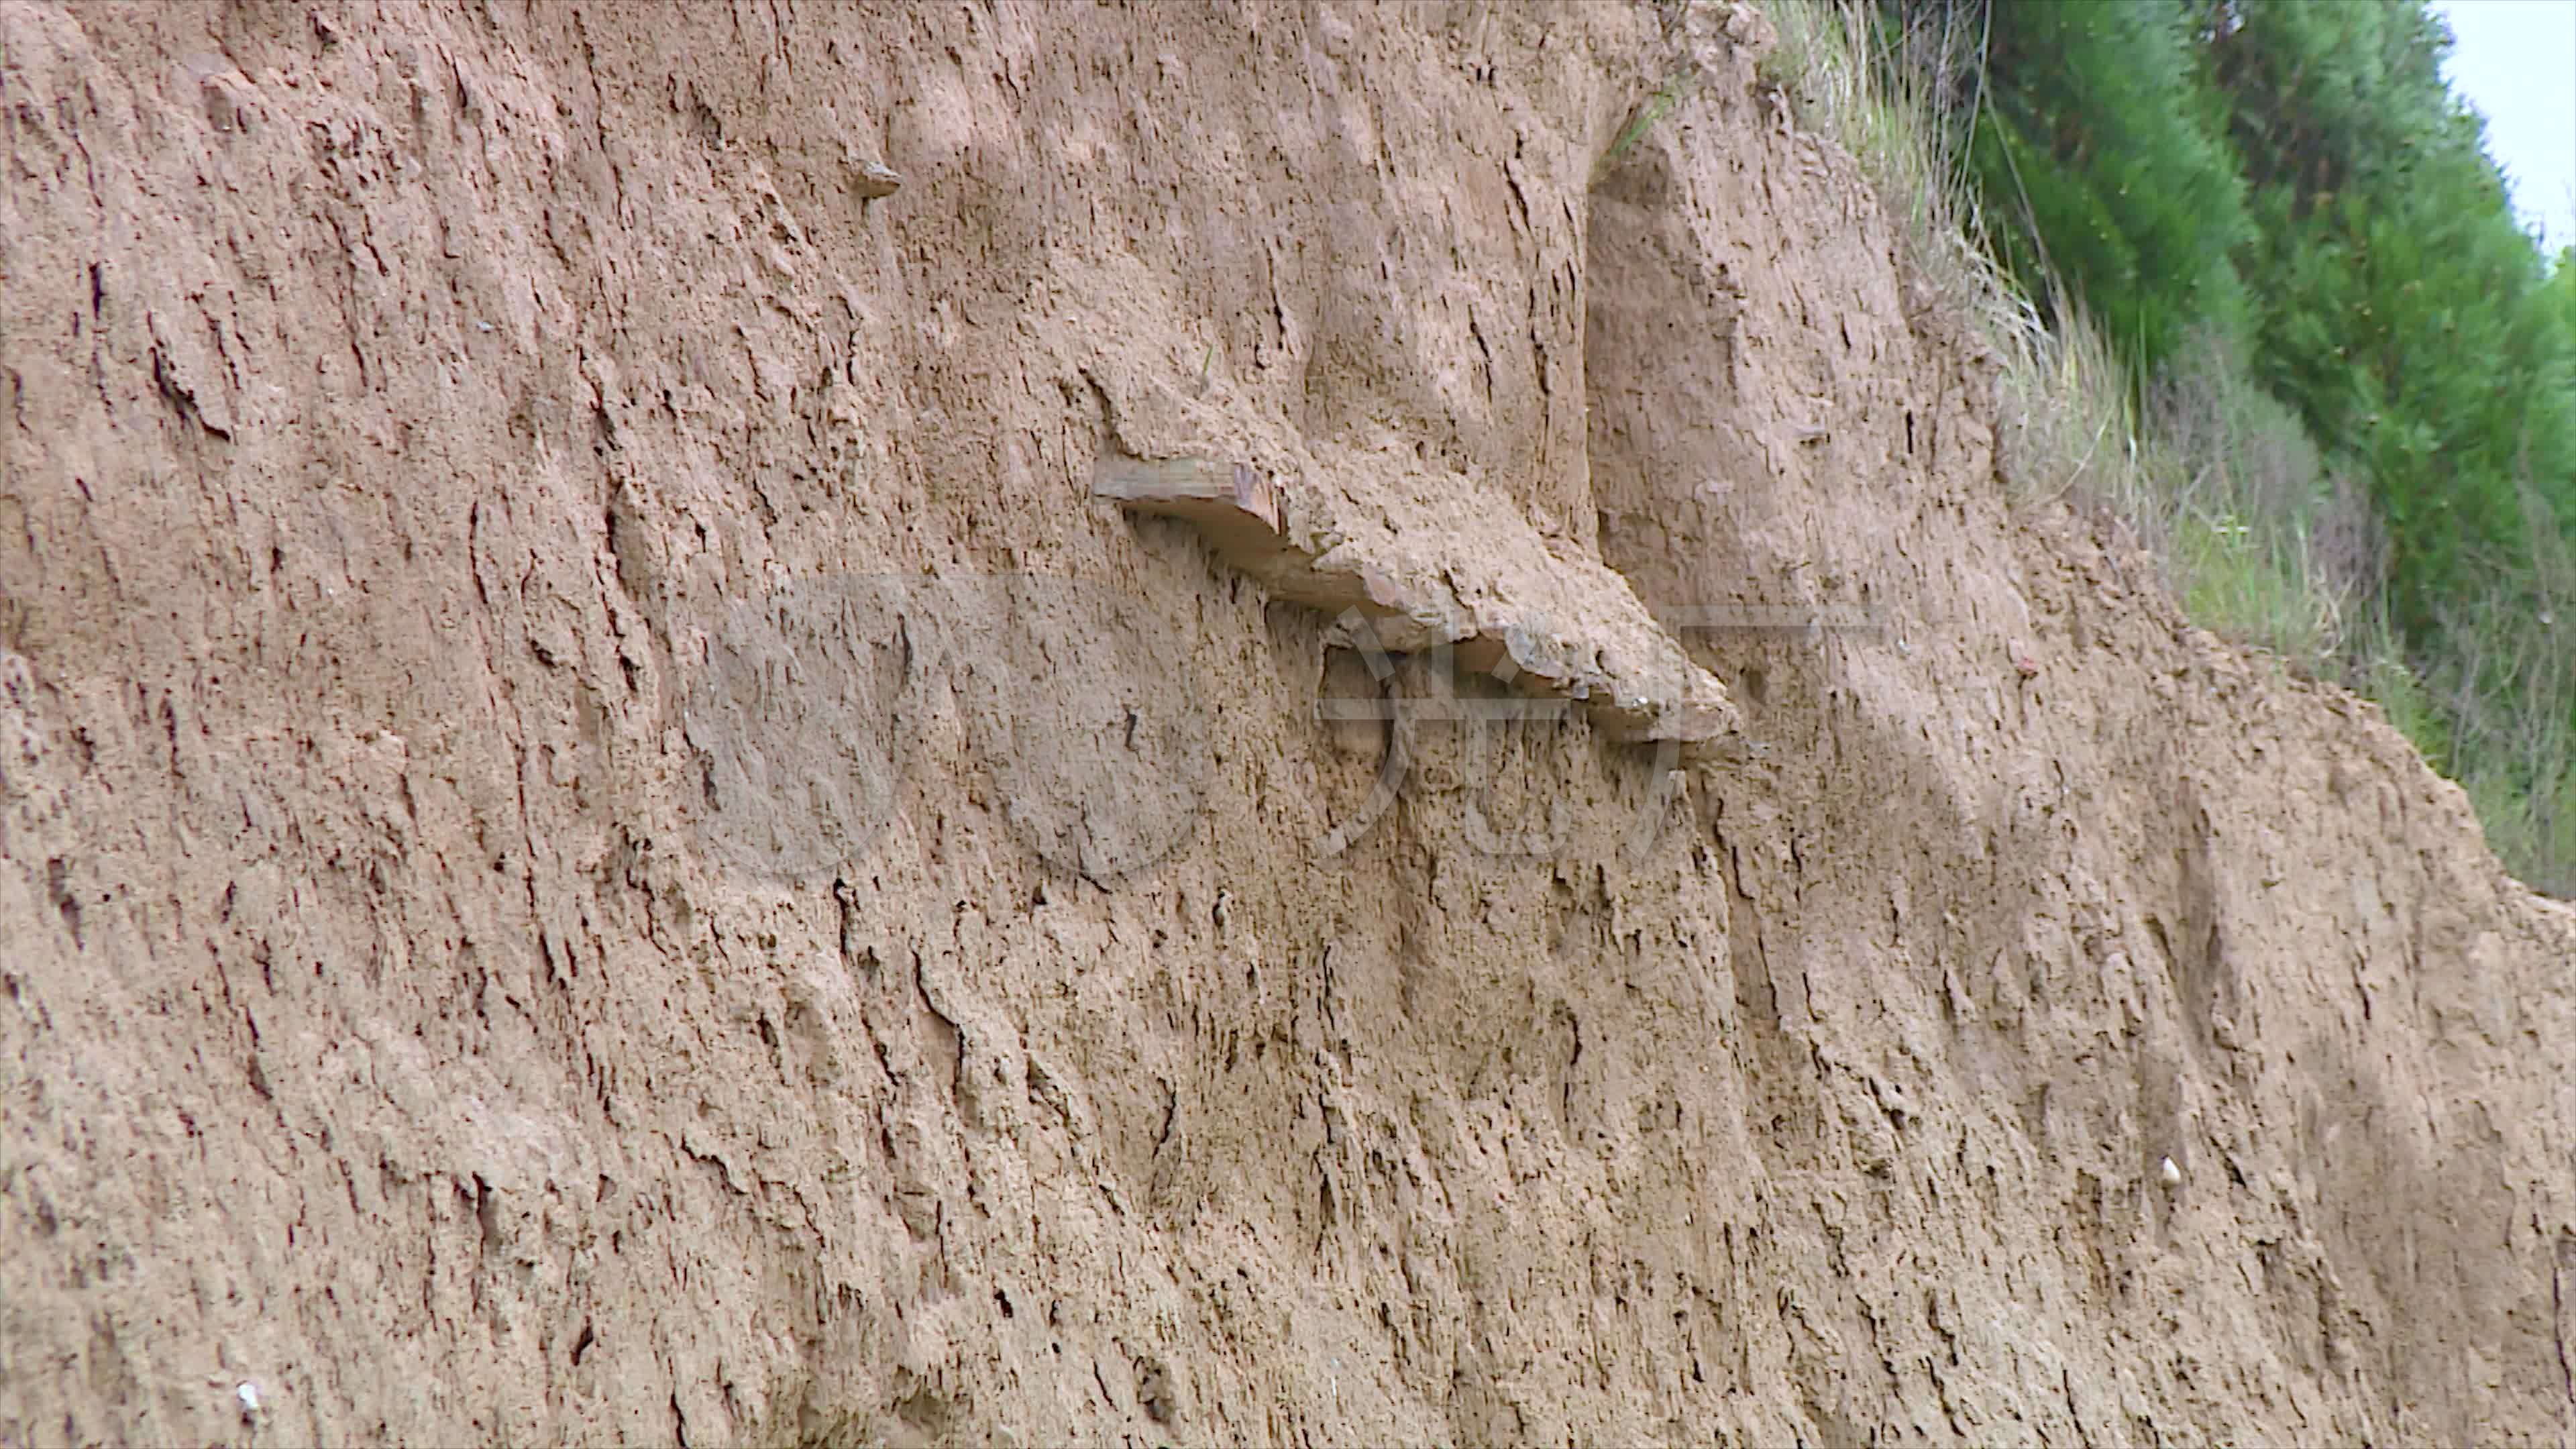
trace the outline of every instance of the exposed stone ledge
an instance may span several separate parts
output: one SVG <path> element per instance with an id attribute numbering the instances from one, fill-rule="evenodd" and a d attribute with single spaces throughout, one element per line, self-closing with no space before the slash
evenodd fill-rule
<path id="1" fill-rule="evenodd" d="M 1732 754 L 1741 722 L 1722 685 L 1657 624 L 1620 575 L 1597 562 L 1553 552 L 1514 508 L 1489 508 L 1427 488 L 1373 492 L 1365 507 L 1339 490 L 1266 475 L 1249 465 L 1201 458 L 1142 460 L 1110 450 L 1094 471 L 1093 496 L 1196 525 L 1221 556 L 1283 598 L 1338 615 L 1351 610 L 1368 620 L 1380 645 L 1396 653 L 1451 646 L 1460 664 L 1532 692 L 1574 700 L 1609 738 L 1632 743 L 1676 743 L 1686 758 Z"/>

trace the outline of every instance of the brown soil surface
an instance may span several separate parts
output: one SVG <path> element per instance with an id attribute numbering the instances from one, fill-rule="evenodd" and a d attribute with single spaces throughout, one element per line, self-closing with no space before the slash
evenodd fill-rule
<path id="1" fill-rule="evenodd" d="M 2503 875 L 2463 803 L 2369 707 L 2185 626 L 2151 569 L 2073 516 L 2010 511 L 1994 471 L 1992 371 L 1917 283 L 1849 158 L 1794 126 L 1755 78 L 1759 17 L 1606 4 L 338 3 L 0 4 L 0 1443 L 320 1443 L 2569 1443 L 2576 1427 L 2576 916 Z M 1245 464 L 1331 505 L 1298 544 L 1374 549 L 1542 653 L 1688 648 L 1744 747 L 1701 761 L 1424 655 L 1393 656 L 1239 569 L 1196 527 L 1091 496 L 1109 451 Z M 1704 83 L 1613 157 L 1624 124 L 1690 56 Z"/>

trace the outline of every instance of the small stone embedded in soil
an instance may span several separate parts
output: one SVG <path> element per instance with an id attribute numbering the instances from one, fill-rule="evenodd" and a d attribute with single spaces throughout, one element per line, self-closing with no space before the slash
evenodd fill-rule
<path id="1" fill-rule="evenodd" d="M 904 179 L 900 173 L 880 162 L 870 161 L 858 164 L 854 169 L 852 185 L 862 200 L 872 200 L 891 195 L 902 186 Z"/>

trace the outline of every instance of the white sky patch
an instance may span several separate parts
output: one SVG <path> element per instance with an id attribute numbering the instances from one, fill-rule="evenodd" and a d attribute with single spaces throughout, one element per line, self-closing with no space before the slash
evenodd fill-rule
<path id="1" fill-rule="evenodd" d="M 2487 150 L 2506 173 L 2516 207 L 2527 228 L 2541 228 L 2549 252 L 2576 243 L 2576 0 L 2432 0 L 2431 8 L 2451 26 L 2457 42 L 2444 70 L 2453 90 L 2485 116 Z"/>

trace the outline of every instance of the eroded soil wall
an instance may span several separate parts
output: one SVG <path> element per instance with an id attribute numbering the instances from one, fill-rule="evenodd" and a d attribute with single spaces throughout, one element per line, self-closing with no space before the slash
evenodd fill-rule
<path id="1" fill-rule="evenodd" d="M 2463 805 L 2369 709 L 2185 628 L 2150 573 L 2067 520 L 2009 514 L 1993 475 L 1991 367 L 1915 285 L 1849 158 L 1800 131 L 1756 81 L 1757 15 L 1614 5 L 0 4 L 0 1441 L 1945 1443 L 2567 1442 L 2576 1308 L 2576 923 L 2501 875 Z M 1302 465 L 1448 510 L 1440 548 L 1473 555 L 1489 527 L 1616 570 L 1731 691 L 1755 750 L 1688 771 L 1563 716 L 1460 720 L 1511 692 L 1363 651 L 1229 567 L 1190 526 L 1093 501 L 1087 483 L 1110 445 Z M 1689 65 L 1688 100 L 1611 154 L 1637 108 Z M 1404 788 L 1352 835 L 1397 756 Z"/>

